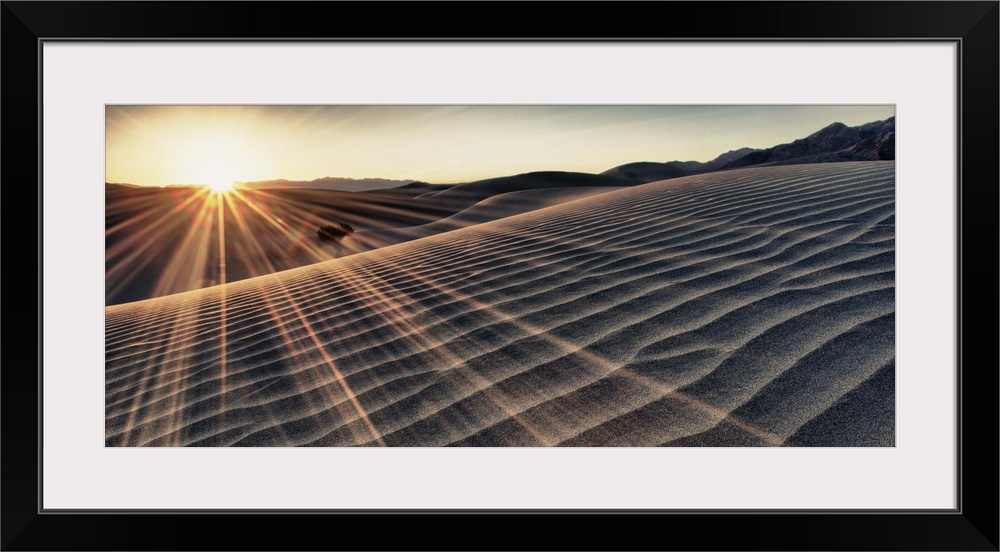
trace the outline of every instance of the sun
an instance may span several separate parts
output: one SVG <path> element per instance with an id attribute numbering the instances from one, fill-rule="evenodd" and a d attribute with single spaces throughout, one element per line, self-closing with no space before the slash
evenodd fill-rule
<path id="1" fill-rule="evenodd" d="M 237 165 L 228 159 L 216 159 L 208 163 L 204 164 L 196 174 L 197 181 L 210 190 L 220 194 L 230 192 L 236 185 L 236 180 L 234 177 L 239 171 Z"/>
<path id="2" fill-rule="evenodd" d="M 205 187 L 214 192 L 220 194 L 227 193 L 234 189 L 236 185 L 236 181 L 216 180 L 205 183 Z"/>

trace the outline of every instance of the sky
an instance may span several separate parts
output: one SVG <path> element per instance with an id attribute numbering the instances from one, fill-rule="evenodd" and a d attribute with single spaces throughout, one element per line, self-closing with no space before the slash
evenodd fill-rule
<path id="1" fill-rule="evenodd" d="M 799 139 L 837 121 L 853 126 L 894 116 L 893 105 L 760 105 L 744 106 L 712 105 L 375 105 L 353 106 L 262 105 L 208 106 L 178 105 L 110 105 L 106 107 L 106 182 L 156 186 L 279 179 L 306 180 L 329 177 L 419 180 L 435 183 L 456 183 L 542 170 L 599 173 L 622 164 L 639 161 L 708 161 L 729 150 L 745 147 L 765 148 Z"/>

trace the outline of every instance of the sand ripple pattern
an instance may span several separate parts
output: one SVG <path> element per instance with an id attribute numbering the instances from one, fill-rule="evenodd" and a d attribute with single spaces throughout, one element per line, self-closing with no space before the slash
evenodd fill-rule
<path id="1" fill-rule="evenodd" d="M 895 334 L 894 162 L 862 162 L 743 169 L 646 184 L 278 274 L 106 309 L 106 446 L 894 446 Z"/>

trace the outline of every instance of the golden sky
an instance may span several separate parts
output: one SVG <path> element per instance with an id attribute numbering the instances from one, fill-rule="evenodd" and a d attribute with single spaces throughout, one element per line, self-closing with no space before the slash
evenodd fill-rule
<path id="1" fill-rule="evenodd" d="M 599 106 L 435 106 L 305 106 L 110 106 L 106 107 L 106 181 L 144 185 L 199 184 L 223 181 L 251 181 L 275 179 L 308 180 L 325 177 L 415 179 L 436 183 L 454 183 L 541 170 L 554 170 L 599 173 L 615 166 L 634 161 L 709 160 L 729 150 L 745 147 L 765 148 L 799 139 L 837 120 L 851 126 L 894 116 L 894 106 L 638 106 L 609 105 Z"/>

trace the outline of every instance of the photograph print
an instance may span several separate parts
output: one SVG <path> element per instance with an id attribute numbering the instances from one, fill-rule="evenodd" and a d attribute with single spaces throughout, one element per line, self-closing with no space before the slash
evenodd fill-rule
<path id="1" fill-rule="evenodd" d="M 105 447 L 450 447 L 895 447 L 895 108 L 891 105 L 107 105 L 105 109 Z"/>

